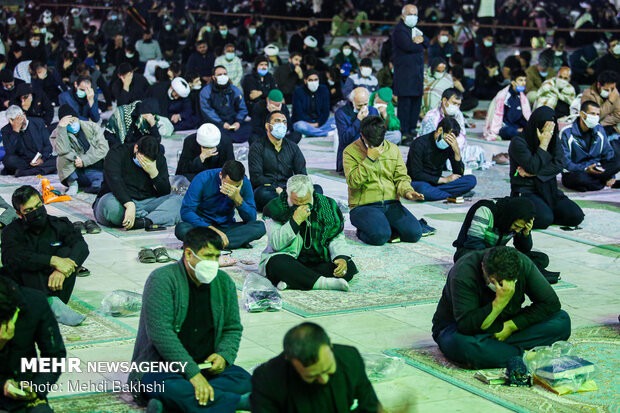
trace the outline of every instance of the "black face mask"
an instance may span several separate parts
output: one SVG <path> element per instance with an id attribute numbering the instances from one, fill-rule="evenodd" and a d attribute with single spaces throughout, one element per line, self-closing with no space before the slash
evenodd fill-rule
<path id="1" fill-rule="evenodd" d="M 40 230 L 44 228 L 47 223 L 47 213 L 46 209 L 44 205 L 43 205 L 38 208 L 24 215 L 24 218 L 29 228 L 36 230 Z"/>

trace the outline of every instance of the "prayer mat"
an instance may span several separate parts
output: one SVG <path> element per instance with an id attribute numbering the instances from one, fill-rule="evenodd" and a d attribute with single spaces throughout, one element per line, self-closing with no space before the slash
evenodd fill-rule
<path id="1" fill-rule="evenodd" d="M 131 393 L 119 393 L 107 392 L 105 393 L 95 393 L 61 396 L 56 398 L 52 397 L 48 399 L 50 405 L 56 412 L 71 413 L 95 412 L 116 413 L 132 413 L 143 412 L 147 409 L 139 407 L 133 400 Z"/>
<path id="2" fill-rule="evenodd" d="M 388 244 L 379 248 L 363 244 L 355 239 L 349 230 L 344 230 L 348 235 L 346 240 L 354 262 L 360 272 L 354 276 L 348 292 L 334 291 L 305 291 L 287 290 L 280 292 L 284 302 L 284 309 L 304 317 L 312 317 L 385 308 L 433 303 L 438 301 L 445 283 L 447 271 L 452 267 L 452 255 L 441 249 L 424 243 L 412 244 L 408 243 Z M 267 242 L 267 236 L 253 243 L 253 249 L 241 249 L 233 251 L 232 257 L 238 260 L 237 265 L 223 269 L 235 282 L 238 288 L 242 289 L 246 275 L 251 272 L 258 272 L 259 257 Z"/>
<path id="3" fill-rule="evenodd" d="M 50 204 L 47 207 L 57 208 L 59 211 L 72 216 L 71 221 L 84 220 L 95 220 L 92 205 L 97 195 L 80 192 L 69 201 Z M 147 232 L 143 229 L 139 230 L 128 231 L 123 228 L 107 227 L 99 224 L 102 230 L 118 238 L 153 237 L 161 238 L 169 235 L 174 232 L 174 227 L 170 227 L 163 231 Z"/>
<path id="4" fill-rule="evenodd" d="M 517 412 L 553 412 L 570 413 L 593 412 L 617 412 L 620 405 L 620 377 L 617 372 L 620 361 L 620 330 L 617 324 L 612 326 L 585 327 L 573 330 L 570 341 L 574 346 L 575 354 L 595 364 L 599 372 L 594 379 L 599 388 L 598 391 L 571 394 L 559 396 L 539 386 L 529 388 L 523 387 L 497 386 L 487 385 L 474 378 L 475 370 L 466 370 L 448 361 L 436 345 L 414 349 L 395 349 L 384 352 L 385 354 L 402 358 L 409 364 L 449 383 Z M 500 370 L 488 370 L 494 372 Z"/>
<path id="5" fill-rule="evenodd" d="M 137 331 L 131 327 L 112 317 L 104 315 L 98 312 L 90 305 L 76 298 L 72 298 L 68 305 L 72 309 L 78 313 L 86 315 L 86 319 L 78 326 L 68 326 L 59 324 L 60 330 L 62 336 L 66 347 L 72 349 L 92 347 L 97 344 L 130 340 L 134 340 L 136 336 Z"/>

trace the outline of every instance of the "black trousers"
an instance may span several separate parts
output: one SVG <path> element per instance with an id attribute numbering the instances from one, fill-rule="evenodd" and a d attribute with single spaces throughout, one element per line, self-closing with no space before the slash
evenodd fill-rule
<path id="1" fill-rule="evenodd" d="M 567 172 L 562 174 L 562 184 L 568 188 L 583 192 L 600 190 L 605 186 L 606 182 L 619 172 L 620 172 L 620 145 L 617 145 L 618 149 L 614 158 L 608 161 L 601 162 L 601 165 L 606 171 L 598 175 L 591 175 L 583 171 L 573 172 Z"/>
<path id="2" fill-rule="evenodd" d="M 584 220 L 584 214 L 581 208 L 573 201 L 566 197 L 563 199 L 556 201 L 554 206 L 548 205 L 541 197 L 536 194 L 522 194 L 534 203 L 536 212 L 533 229 L 547 229 L 551 224 L 566 226 L 577 226 Z"/>
<path id="3" fill-rule="evenodd" d="M 541 272 L 548 267 L 549 263 L 549 259 L 548 255 L 542 252 L 529 250 L 531 251 L 524 253 L 536 266 Z M 454 255 L 453 259 L 455 263 L 463 256 L 470 252 L 477 251 L 473 249 L 463 248 L 458 248 Z"/>
<path id="4" fill-rule="evenodd" d="M 336 266 L 333 262 L 324 262 L 316 264 L 303 264 L 289 254 L 278 254 L 270 258 L 266 266 L 266 277 L 276 286 L 281 281 L 285 282 L 290 289 L 305 290 L 311 290 L 320 276 L 329 277 L 333 277 L 333 272 Z M 347 275 L 342 278 L 349 282 L 358 271 L 353 261 L 348 259 Z"/>
<path id="5" fill-rule="evenodd" d="M 56 167 L 56 157 L 52 156 L 43 162 L 41 165 L 34 167 L 30 165 L 31 158 L 27 160 L 15 155 L 6 155 L 2 161 L 7 174 L 13 174 L 17 177 L 24 176 L 55 174 L 57 170 Z"/>
<path id="6" fill-rule="evenodd" d="M 254 193 L 254 197 L 257 209 L 258 212 L 262 212 L 264 208 L 270 201 L 278 196 L 276 190 L 276 186 L 270 185 L 272 186 L 261 186 L 255 189 Z M 318 185 L 314 185 L 314 190 L 319 194 L 323 194 L 322 186 Z M 281 189 L 286 190 L 285 186 Z"/>
<path id="7" fill-rule="evenodd" d="M 415 133 L 420 115 L 422 100 L 422 96 L 398 96 L 398 117 L 401 123 L 401 130 L 403 134 L 410 135 Z"/>
<path id="8" fill-rule="evenodd" d="M 571 324 L 569 315 L 565 311 L 561 310 L 545 320 L 520 331 L 515 332 L 505 341 L 499 341 L 491 334 L 464 335 L 458 332 L 456 324 L 452 323 L 435 334 L 433 334 L 433 338 L 445 356 L 452 361 L 473 369 L 500 368 L 505 368 L 512 357 L 522 356 L 524 350 L 528 350 L 538 346 L 547 346 L 559 341 L 569 339 L 571 332 Z"/>
<path id="9" fill-rule="evenodd" d="M 56 296 L 66 304 L 69 302 L 76 280 L 77 271 L 75 271 L 63 281 L 63 288 L 59 291 L 51 291 L 48 286 L 49 276 L 54 271 L 50 268 L 49 273 L 23 273 L 17 274 L 11 270 L 8 274 L 17 284 L 44 292 L 47 296 Z"/>

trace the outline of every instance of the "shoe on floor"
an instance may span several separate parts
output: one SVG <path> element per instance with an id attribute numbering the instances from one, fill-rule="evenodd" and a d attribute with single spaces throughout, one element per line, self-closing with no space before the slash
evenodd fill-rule
<path id="1" fill-rule="evenodd" d="M 509 157 L 507 153 L 499 153 L 494 155 L 493 155 L 492 159 L 496 164 L 501 165 L 508 165 L 509 163 Z"/>
<path id="2" fill-rule="evenodd" d="M 87 234 L 87 230 L 84 222 L 78 221 L 73 223 L 73 227 L 77 230 L 83 235 Z"/>
<path id="3" fill-rule="evenodd" d="M 436 229 L 433 227 L 429 226 L 426 220 L 424 219 L 420 219 L 419 221 L 422 228 L 422 236 L 424 237 L 432 235 L 436 233 Z"/>
<path id="4" fill-rule="evenodd" d="M 91 275 L 91 271 L 86 268 L 81 266 L 77 269 L 76 274 L 77 277 L 86 277 Z"/>

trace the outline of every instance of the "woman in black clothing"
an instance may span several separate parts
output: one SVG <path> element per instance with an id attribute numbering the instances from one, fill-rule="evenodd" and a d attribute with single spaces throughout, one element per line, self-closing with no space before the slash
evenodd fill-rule
<path id="1" fill-rule="evenodd" d="M 568 226 L 577 226 L 583 221 L 584 213 L 576 203 L 566 197 L 557 187 L 556 176 L 563 170 L 565 159 L 559 140 L 557 120 L 553 109 L 543 106 L 533 112 L 523 132 L 511 140 L 509 148 L 511 192 L 511 196 L 526 196 L 533 202 L 536 208 L 536 215 L 534 223 L 534 229 L 543 229 L 553 224 Z"/>

